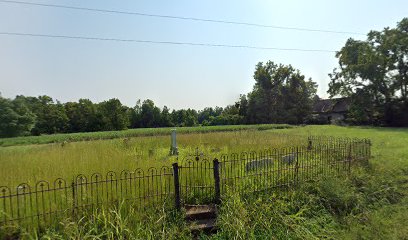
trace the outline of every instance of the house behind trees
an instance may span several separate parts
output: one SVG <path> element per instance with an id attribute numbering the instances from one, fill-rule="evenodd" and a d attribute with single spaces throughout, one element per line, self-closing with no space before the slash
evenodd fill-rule
<path id="1" fill-rule="evenodd" d="M 319 99 L 315 100 L 313 107 L 312 114 L 314 120 L 320 123 L 333 123 L 342 121 L 345 119 L 350 107 L 350 98 L 333 98 L 331 99 Z"/>

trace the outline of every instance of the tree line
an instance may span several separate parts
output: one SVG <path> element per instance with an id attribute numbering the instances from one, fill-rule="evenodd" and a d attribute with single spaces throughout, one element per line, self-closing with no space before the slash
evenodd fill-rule
<path id="1" fill-rule="evenodd" d="M 316 92 L 317 85 L 310 79 L 306 81 L 305 76 L 291 66 L 278 65 L 270 61 L 266 63 L 257 63 L 254 74 L 255 83 L 253 91 L 247 95 L 243 95 L 233 104 L 224 107 L 208 107 L 201 110 L 189 109 L 171 110 L 165 106 L 161 108 L 157 107 L 153 101 L 149 99 L 142 101 L 138 100 L 134 107 L 125 106 L 116 98 L 94 104 L 90 99 L 81 99 L 77 102 L 70 102 L 62 103 L 47 96 L 41 96 L 35 97 L 19 95 L 12 99 L 0 97 L 0 137 L 7 137 L 62 133 L 87 132 L 121 130 L 129 128 L 174 127 L 205 125 L 203 126 L 218 125 L 227 125 L 265 123 L 302 123 L 310 112 L 312 98 Z"/>
<path id="2" fill-rule="evenodd" d="M 255 81 L 252 92 L 241 96 L 235 103 L 224 107 L 208 107 L 198 111 L 193 109 L 170 110 L 168 107 L 158 108 L 152 100 L 138 101 L 132 108 L 124 105 L 116 98 L 98 103 L 94 103 L 88 99 L 81 99 L 77 102 L 60 103 L 47 96 L 30 97 L 20 95 L 11 100 L 0 96 L 0 137 L 9 137 L 61 133 L 86 132 L 120 130 L 131 128 L 170 127 L 179 126 L 251 124 L 266 123 L 285 123 L 294 124 L 307 123 L 308 119 L 312 119 L 312 107 L 317 98 L 317 85 L 311 78 L 307 79 L 301 72 L 290 65 L 277 64 L 269 60 L 268 62 L 256 64 L 253 77 Z M 359 125 L 366 124 L 392 126 L 408 126 L 408 18 L 404 18 L 395 28 L 386 28 L 382 31 L 371 31 L 365 40 L 348 39 L 344 47 L 336 53 L 340 65 L 330 73 L 329 93 L 331 97 L 343 96 L 350 99 L 349 111 L 346 116 L 345 122 Z"/>

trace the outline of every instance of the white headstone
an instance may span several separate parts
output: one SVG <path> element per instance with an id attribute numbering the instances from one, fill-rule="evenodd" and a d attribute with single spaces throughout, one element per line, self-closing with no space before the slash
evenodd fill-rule
<path id="1" fill-rule="evenodd" d="M 176 129 L 172 129 L 171 136 L 171 143 L 170 154 L 173 155 L 178 155 L 178 151 L 176 139 Z"/>

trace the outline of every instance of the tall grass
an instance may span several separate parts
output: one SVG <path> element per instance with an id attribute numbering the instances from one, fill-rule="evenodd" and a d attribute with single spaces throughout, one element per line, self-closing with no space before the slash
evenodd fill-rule
<path id="1" fill-rule="evenodd" d="M 191 235 L 183 218 L 183 214 L 176 211 L 165 206 L 146 209 L 142 212 L 130 204 L 122 202 L 119 205 L 108 208 L 104 207 L 99 208 L 76 217 L 68 217 L 61 220 L 46 228 L 41 228 L 40 231 L 34 231 L 24 226 L 14 225 L 0 228 L 0 239 L 59 239 L 63 240 L 68 239 L 146 239 L 191 239 Z"/>
<path id="2" fill-rule="evenodd" d="M 237 192 L 231 192 L 224 198 L 218 221 L 221 230 L 211 239 L 406 239 L 408 227 L 401 220 L 407 219 L 402 215 L 408 208 L 403 197 L 403 190 L 384 186 L 384 181 L 389 178 L 384 176 L 379 178 L 367 177 L 373 170 L 368 171 L 361 169 L 347 179 L 328 177 L 318 182 L 302 184 L 300 188 L 286 193 L 278 192 L 244 195 Z M 388 180 L 389 185 L 396 185 L 397 182 L 392 183 Z M 359 178 L 365 178 L 364 182 L 359 182 Z M 394 212 L 393 207 L 402 212 Z M 388 218 L 381 218 L 384 214 L 388 215 Z"/>
<path id="3" fill-rule="evenodd" d="M 59 134 L 36 136 L 30 136 L 10 138 L 0 138 L 0 146 L 10 146 L 21 145 L 38 144 L 57 143 L 68 142 L 85 141 L 105 139 L 110 139 L 130 137 L 153 136 L 168 135 L 171 129 L 176 128 L 178 133 L 199 133 L 222 132 L 250 130 L 265 130 L 274 129 L 291 128 L 292 126 L 285 124 L 263 124 L 259 125 L 237 125 L 215 126 L 182 127 L 160 128 L 145 128 L 131 129 L 119 131 L 90 132 L 80 133 Z"/>
<path id="4" fill-rule="evenodd" d="M 319 135 L 330 135 L 344 137 L 370 138 L 372 142 L 372 157 L 368 166 L 354 171 L 348 179 L 329 178 L 313 184 L 304 184 L 301 189 L 288 192 L 284 195 L 279 192 L 245 195 L 233 192 L 223 199 L 218 220 L 220 228 L 217 234 L 200 238 L 219 239 L 405 239 L 408 234 L 408 150 L 408 129 L 322 126 L 309 126 L 289 129 L 178 135 L 179 146 L 183 155 L 195 153 L 196 147 L 211 154 L 247 150 L 252 148 L 261 149 L 290 143 L 290 139 L 275 137 L 280 134 L 296 136 Z M 145 136 L 131 139 L 130 146 L 125 145 L 122 139 L 103 140 L 88 142 L 69 143 L 63 146 L 56 144 L 0 148 L 0 182 L 12 184 L 29 179 L 50 178 L 62 175 L 70 176 L 79 172 L 113 170 L 151 164 L 167 164 L 175 160 L 167 156 L 170 142 L 169 137 L 164 136 L 154 137 Z M 18 230 L 18 226 L 3 229 L 2 233 L 10 237 L 54 239 L 89 239 L 93 238 L 108 239 L 120 238 L 116 233 L 137 239 L 169 239 L 174 238 L 187 239 L 191 238 L 182 219 L 183 215 L 157 209 L 146 216 L 132 215 L 123 206 L 118 215 L 118 208 L 91 213 L 87 217 L 79 219 L 66 219 L 34 235 L 28 231 Z M 143 160 L 136 157 L 138 151 L 142 152 Z M 156 152 L 149 155 L 150 147 L 155 147 Z"/>
<path id="5" fill-rule="evenodd" d="M 89 175 L 96 172 L 104 174 L 110 171 L 120 172 L 125 169 L 132 170 L 139 168 L 146 169 L 152 167 L 171 166 L 172 162 L 182 161 L 190 155 L 203 154 L 209 158 L 218 157 L 223 154 L 238 153 L 244 151 L 258 151 L 274 147 L 278 148 L 306 141 L 304 137 L 300 138 L 291 135 L 275 134 L 264 131 L 246 131 L 184 134 L 178 134 L 177 139 L 179 150 L 179 157 L 169 156 L 170 148 L 170 136 L 147 136 L 124 139 L 116 139 L 66 143 L 62 144 L 56 143 L 44 145 L 13 146 L 9 147 L 0 147 L 0 185 L 13 186 L 25 182 L 32 185 L 41 180 L 52 181 L 57 178 L 61 177 L 69 181 L 79 174 Z"/>
<path id="6" fill-rule="evenodd" d="M 278 190 L 253 194 L 244 194 L 234 191 L 229 191 L 223 198 L 220 207 L 217 222 L 219 229 L 215 235 L 200 235 L 198 239 L 405 239 L 408 231 L 406 221 L 407 202 L 402 188 L 389 186 L 397 186 L 398 180 L 392 179 L 386 173 L 374 176 L 382 170 L 371 168 L 361 168 L 346 179 L 342 179 L 329 176 L 321 181 L 303 184 L 298 188 L 283 192 Z M 44 228 L 39 232 L 35 232 L 16 226 L 11 226 L 7 229 L 0 229 L 0 238 L 45 239 L 189 239 L 193 237 L 189 232 L 185 222 L 183 212 L 176 212 L 172 209 L 165 206 L 151 209 L 142 213 L 130 204 L 121 203 L 115 207 L 103 208 L 89 212 L 76 218 L 69 217 L 61 220 L 50 227 Z"/>

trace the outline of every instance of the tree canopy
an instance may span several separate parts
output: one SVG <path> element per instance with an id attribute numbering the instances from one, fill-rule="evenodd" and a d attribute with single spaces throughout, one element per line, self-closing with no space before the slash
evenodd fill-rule
<path id="1" fill-rule="evenodd" d="M 198 111 L 190 108 L 186 109 L 172 110 L 165 106 L 161 109 L 151 100 L 137 101 L 134 107 L 124 106 L 119 99 L 114 98 L 100 103 L 94 103 L 88 99 L 81 99 L 77 102 L 60 103 L 48 96 L 29 97 L 20 95 L 13 100 L 0 98 L 0 137 L 11 137 L 25 135 L 35 135 L 74 132 L 84 132 L 122 130 L 127 128 L 154 127 L 192 126 L 201 125 L 227 125 L 253 123 L 302 123 L 311 110 L 312 99 L 316 92 L 317 85 L 310 79 L 306 81 L 305 76 L 291 66 L 278 65 L 270 61 L 265 64 L 261 63 L 256 65 L 254 76 L 255 82 L 253 91 L 246 95 L 241 95 L 235 103 L 224 107 L 208 107 Z"/>
<path id="2" fill-rule="evenodd" d="M 333 70 L 333 73 L 329 74 L 331 78 L 328 92 L 332 97 L 338 95 L 352 98 L 352 103 L 349 119 L 356 123 L 395 125 L 397 126 L 408 125 L 408 91 L 407 87 L 408 83 L 408 18 L 404 18 L 395 28 L 386 28 L 382 31 L 371 31 L 367 36 L 366 40 L 357 40 L 350 38 L 336 55 L 339 62 L 339 67 Z"/>
<path id="3" fill-rule="evenodd" d="M 0 136 L 6 137 L 10 137 L 21 136 L 30 134 L 30 132 L 34 125 L 35 120 L 35 116 L 29 109 L 21 99 L 16 99 L 12 100 L 0 97 Z"/>
<path id="4" fill-rule="evenodd" d="M 261 62 L 256 65 L 254 76 L 255 84 L 252 92 L 248 94 L 248 104 L 245 98 L 241 98 L 241 102 L 242 112 L 246 112 L 248 123 L 290 123 L 294 124 L 303 123 L 304 119 L 310 114 L 312 106 L 312 99 L 316 94 L 317 84 L 310 79 L 306 80 L 304 75 L 290 65 L 275 64 L 274 62 L 268 60 L 265 64 Z"/>

